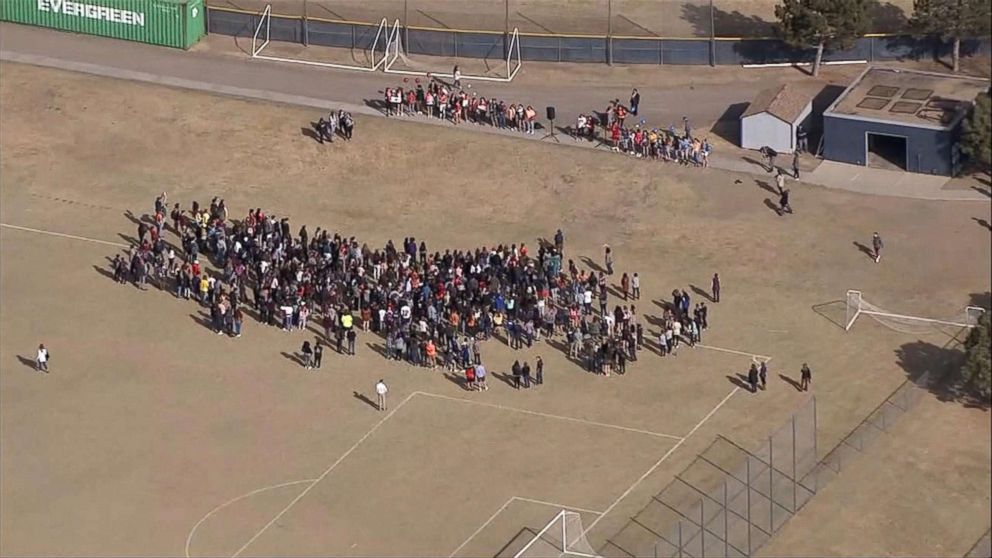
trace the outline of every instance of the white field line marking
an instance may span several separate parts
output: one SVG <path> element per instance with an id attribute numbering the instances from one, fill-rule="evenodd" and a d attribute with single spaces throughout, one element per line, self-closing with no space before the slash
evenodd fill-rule
<path id="1" fill-rule="evenodd" d="M 667 452 L 649 469 L 626 490 L 587 527 L 583 530 L 582 537 L 586 536 L 596 525 L 601 519 L 607 515 L 643 481 L 649 476 L 694 433 L 714 414 L 740 389 L 735 387 L 728 395 L 694 426 L 691 431 L 677 443 Z"/>
<path id="2" fill-rule="evenodd" d="M 600 515 L 604 512 L 587 509 L 550 502 L 515 496 L 512 499 L 526 502 L 548 506 L 566 510 L 582 512 L 598 515 Z"/>
<path id="3" fill-rule="evenodd" d="M 449 558 L 453 557 L 489 525 L 501 513 L 514 501 L 520 501 L 543 505 L 566 510 L 590 513 L 601 516 L 602 512 L 571 506 L 521 497 L 513 496 L 505 503 L 491 516 L 459 546 L 449 555 Z"/>
<path id="4" fill-rule="evenodd" d="M 498 515 L 514 501 L 515 497 L 511 497 L 475 531 L 460 545 L 449 555 L 449 558 L 453 557 L 492 522 Z"/>
<path id="5" fill-rule="evenodd" d="M 201 525 L 216 513 L 229 506 L 239 501 L 253 496 L 260 493 L 267 491 L 303 483 L 312 483 L 317 479 L 305 479 L 303 480 L 293 481 L 265 487 L 257 489 L 234 498 L 216 507 L 209 512 L 194 525 L 187 537 L 185 547 L 185 554 L 186 558 L 191 558 L 190 552 L 191 544 L 196 532 Z"/>
<path id="6" fill-rule="evenodd" d="M 391 411 L 367 432 L 318 477 L 298 495 L 281 511 L 247 541 L 238 551 L 233 554 L 231 558 L 236 558 L 254 542 L 259 537 L 293 507 L 315 486 L 328 475 L 383 424 L 393 416 L 409 401 L 420 392 L 413 392 L 404 399 Z"/>
<path id="7" fill-rule="evenodd" d="M 3 223 L 0 223 L 0 227 L 41 234 L 95 243 L 107 245 L 124 248 L 128 248 L 129 246 L 125 244 L 97 239 L 44 230 L 25 227 Z"/>
<path id="8" fill-rule="evenodd" d="M 416 392 L 422 395 L 469 404 L 489 407 L 511 412 L 515 412 L 548 418 L 590 425 L 599 427 L 608 428 L 670 439 L 681 440 L 681 436 L 653 432 L 645 430 L 570 417 L 555 415 L 534 411 L 504 406 L 502 405 L 471 400 L 425 392 Z"/>
<path id="9" fill-rule="evenodd" d="M 757 358 L 764 359 L 766 362 L 771 360 L 771 357 L 763 355 L 730 349 L 707 345 L 698 343 L 694 346 L 706 349 L 728 353 L 751 357 L 752 358 Z"/>

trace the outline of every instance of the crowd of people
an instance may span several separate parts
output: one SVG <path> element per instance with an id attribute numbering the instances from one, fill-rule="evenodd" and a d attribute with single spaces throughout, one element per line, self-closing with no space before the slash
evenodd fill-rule
<path id="1" fill-rule="evenodd" d="M 469 123 L 513 130 L 523 133 L 534 134 L 537 117 L 537 111 L 529 104 L 510 102 L 494 97 L 488 98 L 471 90 L 470 83 L 462 88 L 459 78 L 451 85 L 430 76 L 425 87 L 420 78 L 414 78 L 412 85 L 409 78 L 404 78 L 402 84 L 385 88 L 383 92 L 384 113 L 388 116 L 422 116 L 450 121 L 454 124 Z"/>
<path id="2" fill-rule="evenodd" d="M 170 215 L 165 192 L 156 198 L 151 224 L 136 217 L 138 238 L 125 254 L 114 258 L 114 277 L 120 283 L 131 281 L 143 288 L 149 281 L 183 299 L 194 299 L 210 312 L 207 324 L 216 334 L 241 337 L 246 314 L 266 325 L 289 331 L 307 330 L 310 322 L 322 328 L 324 338 L 304 344 L 302 364 L 309 369 L 320 369 L 323 346 L 334 346 L 339 354 L 355 355 L 358 331 L 373 332 L 383 340 L 381 345 L 369 344 L 388 358 L 430 369 L 464 372 L 468 388 L 486 389 L 483 342 L 496 338 L 517 350 L 547 339 L 591 372 L 604 375 L 621 374 L 654 340 L 647 339 L 635 305 L 641 295 L 639 273 L 624 273 L 612 289 L 609 283 L 614 276 L 614 251 L 608 244 L 603 247 L 603 267 L 587 271 L 566 256 L 564 232 L 557 230 L 551 242 L 541 242 L 535 249 L 525 243 L 484 246 L 469 250 L 431 250 L 424 241 L 411 237 L 375 249 L 353 237 L 303 225 L 294 233 L 289 218 L 270 214 L 259 208 L 249 210 L 242 219 L 230 219 L 225 200 L 214 198 L 207 207 L 194 202 L 187 211 L 174 203 Z M 660 319 L 654 322 L 660 330 L 653 350 L 664 356 L 675 356 L 682 342 L 692 346 L 700 341 L 709 324 L 706 302 L 693 303 L 687 291 L 675 290 Z M 511 368 L 513 385 L 524 388 L 543 383 L 544 363 L 538 359 L 532 381 L 530 364 L 517 362 Z M 165 240 L 169 220 L 178 245 Z M 714 293 L 719 296 L 718 276 L 714 276 Z M 202 263 L 209 259 L 216 272 Z"/>

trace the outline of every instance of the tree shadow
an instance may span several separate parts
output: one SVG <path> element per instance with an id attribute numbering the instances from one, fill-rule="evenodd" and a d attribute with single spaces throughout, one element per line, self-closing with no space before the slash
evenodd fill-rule
<path id="1" fill-rule="evenodd" d="M 973 218 L 971 219 L 984 228 L 988 229 L 988 230 L 992 231 L 992 226 L 989 222 L 984 219 L 983 219 L 972 217 Z"/>
<path id="2" fill-rule="evenodd" d="M 368 397 L 356 391 L 353 391 L 353 397 L 363 402 L 377 410 L 378 410 L 378 405 Z"/>
<path id="3" fill-rule="evenodd" d="M 799 382 L 788 376 L 781 373 L 777 375 L 784 381 L 793 387 L 797 391 L 803 391 L 800 382 Z"/>
<path id="4" fill-rule="evenodd" d="M 591 259 L 585 256 L 580 256 L 580 261 L 594 272 L 601 272 L 605 273 L 606 269 L 602 267 Z"/>
<path id="5" fill-rule="evenodd" d="M 836 300 L 810 306 L 811 309 L 825 319 L 843 329 L 847 326 L 846 325 L 830 314 L 834 313 L 828 311 L 836 308 L 838 316 L 844 316 L 846 311 L 846 301 L 842 300 Z"/>
<path id="6" fill-rule="evenodd" d="M 909 30 L 909 22 L 902 8 L 889 2 L 882 3 L 877 0 L 869 0 L 867 3 L 872 33 L 900 33 Z"/>
<path id="7" fill-rule="evenodd" d="M 960 403 L 969 408 L 979 408 L 987 411 L 992 405 L 992 401 L 979 395 L 977 391 L 965 381 L 961 372 L 961 368 L 965 360 L 965 353 L 961 346 L 962 339 L 954 338 L 942 347 L 923 341 L 919 341 L 903 344 L 895 350 L 897 362 L 904 370 L 910 380 L 936 397 L 939 401 Z"/>
<path id="8" fill-rule="evenodd" d="M 36 371 L 37 369 L 37 364 L 33 359 L 19 355 L 17 355 L 17 358 L 20 363 Z"/>
<path id="9" fill-rule="evenodd" d="M 751 387 L 747 381 L 746 377 L 738 372 L 736 375 L 726 375 L 727 380 L 737 387 L 752 392 Z"/>
<path id="10" fill-rule="evenodd" d="M 774 212 L 779 216 L 782 216 L 782 213 L 779 207 L 773 202 L 768 198 L 764 198 L 764 205 Z"/>
<path id="11" fill-rule="evenodd" d="M 291 361 L 300 366 L 303 366 L 304 364 L 303 358 L 294 353 L 281 352 L 280 354 L 285 358 Z"/>
<path id="12" fill-rule="evenodd" d="M 708 302 L 714 302 L 715 300 L 710 293 L 699 287 L 693 284 L 690 284 L 689 287 L 695 294 L 704 299 Z"/>
<path id="13" fill-rule="evenodd" d="M 992 306 L 992 292 L 987 291 L 982 293 L 973 293 L 969 295 L 969 305 L 986 309 L 988 312 Z"/>
<path id="14" fill-rule="evenodd" d="M 716 37 L 765 37 L 774 36 L 775 28 L 775 23 L 754 15 L 743 14 L 739 11 L 728 12 L 714 7 L 711 14 L 711 6 L 705 4 L 685 3 L 682 8 L 682 18 L 691 24 L 696 36 L 708 38 L 711 34 Z"/>
<path id="15" fill-rule="evenodd" d="M 866 245 L 858 241 L 854 241 L 851 243 L 855 246 L 864 254 L 870 259 L 874 261 L 874 254 L 873 250 Z"/>

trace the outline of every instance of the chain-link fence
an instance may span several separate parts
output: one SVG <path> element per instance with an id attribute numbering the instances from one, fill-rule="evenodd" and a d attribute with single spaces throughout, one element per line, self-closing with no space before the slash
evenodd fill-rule
<path id="1" fill-rule="evenodd" d="M 622 529 L 609 539 L 600 550 L 600 555 L 675 558 L 744 557 L 753 555 L 828 482 L 869 446 L 874 439 L 894 426 L 900 417 L 912 408 L 928 388 L 928 377 L 924 375 L 904 381 L 822 459 L 818 459 L 816 401 L 812 397 L 755 449 L 749 450 L 720 435 L 684 470 Z"/>

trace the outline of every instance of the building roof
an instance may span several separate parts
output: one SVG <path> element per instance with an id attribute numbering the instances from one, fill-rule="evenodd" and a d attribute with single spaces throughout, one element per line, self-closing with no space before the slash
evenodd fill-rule
<path id="1" fill-rule="evenodd" d="M 786 122 L 793 123 L 800 117 L 805 109 L 812 101 L 813 95 L 811 89 L 793 84 L 784 84 L 779 86 L 761 91 L 749 105 L 741 117 L 742 118 L 766 112 L 773 115 Z"/>
<path id="2" fill-rule="evenodd" d="M 942 130 L 954 129 L 965 116 L 978 94 L 989 89 L 989 80 L 980 78 L 912 70 L 869 67 L 827 108 L 824 115 Z"/>

